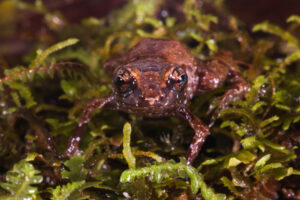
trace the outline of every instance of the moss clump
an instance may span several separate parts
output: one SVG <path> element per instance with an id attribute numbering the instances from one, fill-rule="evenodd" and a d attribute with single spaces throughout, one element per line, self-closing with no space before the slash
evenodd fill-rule
<path id="1" fill-rule="evenodd" d="M 289 29 L 285 30 L 268 22 L 262 22 L 249 31 L 233 16 L 228 13 L 221 1 L 203 1 L 202 7 L 194 0 L 185 0 L 182 4 L 177 2 L 175 15 L 160 14 L 173 7 L 160 0 L 131 0 L 125 5 L 101 20 L 94 18 L 85 18 L 78 24 L 70 23 L 65 20 L 62 13 L 49 11 L 42 2 L 37 0 L 35 4 L 29 4 L 24 1 L 4 1 L 0 3 L 0 14 L 6 16 L 10 24 L 0 21 L 6 28 L 4 35 L 19 31 L 16 24 L 22 20 L 21 16 L 23 11 L 42 14 L 47 31 L 44 35 L 36 38 L 35 47 L 20 60 L 20 65 L 9 67 L 5 59 L 0 57 L 1 68 L 0 73 L 0 154 L 1 160 L 0 199 L 90 199 L 120 199 L 124 198 L 141 199 L 171 199 L 177 197 L 215 199 L 221 198 L 236 199 L 265 199 L 282 198 L 300 189 L 299 181 L 300 167 L 299 162 L 300 92 L 300 43 L 298 38 L 293 35 L 293 30 L 300 25 L 300 16 L 293 15 L 287 21 L 290 25 Z M 108 95 L 111 90 L 111 78 L 105 72 L 102 66 L 107 59 L 125 52 L 144 37 L 172 39 L 184 43 L 193 53 L 197 59 L 204 60 L 221 50 L 231 51 L 241 67 L 243 74 L 251 85 L 251 89 L 244 99 L 232 102 L 229 106 L 220 111 L 217 121 L 211 129 L 212 134 L 208 139 L 193 166 L 188 166 L 180 159 L 184 154 L 194 132 L 189 127 L 173 118 L 157 119 L 144 119 L 140 117 L 112 111 L 98 111 L 88 125 L 86 133 L 80 145 L 81 155 L 67 159 L 60 156 L 65 149 L 85 105 L 91 99 Z M 226 84 L 222 88 L 193 99 L 190 106 L 191 110 L 205 122 L 209 122 L 220 97 L 227 89 Z M 214 12 L 209 14 L 204 12 L 205 6 L 210 6 Z M 122 129 L 126 121 L 131 124 L 132 130 L 128 129 L 129 123 L 124 130 L 124 141 Z M 52 47 L 44 38 L 51 38 Z M 0 52 L 6 51 L 0 47 Z M 212 114 L 207 115 L 208 109 Z"/>

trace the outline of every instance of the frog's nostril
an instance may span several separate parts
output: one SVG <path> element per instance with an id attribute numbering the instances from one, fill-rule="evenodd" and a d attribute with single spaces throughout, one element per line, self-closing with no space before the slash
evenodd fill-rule
<path id="1" fill-rule="evenodd" d="M 144 100 L 145 98 L 145 96 L 141 94 L 138 96 L 139 99 Z"/>

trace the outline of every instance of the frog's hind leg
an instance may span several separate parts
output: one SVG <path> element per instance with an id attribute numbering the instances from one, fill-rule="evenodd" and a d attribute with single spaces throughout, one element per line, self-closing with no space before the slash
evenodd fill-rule
<path id="1" fill-rule="evenodd" d="M 250 88 L 248 83 L 242 76 L 236 61 L 235 60 L 234 61 L 230 52 L 221 52 L 220 56 L 215 58 L 222 64 L 228 68 L 228 73 L 226 79 L 232 87 L 223 95 L 219 104 L 214 114 L 211 119 L 209 126 L 210 127 L 213 125 L 220 111 L 224 108 L 228 106 L 231 101 L 234 101 L 243 98 L 245 94 L 249 91 Z"/>
<path id="2" fill-rule="evenodd" d="M 231 86 L 232 86 L 222 97 L 220 102 L 211 119 L 210 127 L 213 125 L 219 113 L 223 108 L 227 107 L 230 102 L 236 100 L 241 99 L 249 90 L 249 85 L 245 79 L 242 76 L 236 61 L 233 60 L 231 52 L 222 51 L 215 56 L 210 60 L 204 63 L 200 69 L 199 67 L 199 78 L 200 78 L 198 87 L 197 92 L 200 93 L 215 89 L 221 86 L 226 79 Z"/>

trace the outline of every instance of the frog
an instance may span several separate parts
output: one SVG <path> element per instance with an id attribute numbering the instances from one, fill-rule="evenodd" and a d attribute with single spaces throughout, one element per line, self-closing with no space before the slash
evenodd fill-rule
<path id="1" fill-rule="evenodd" d="M 106 61 L 103 66 L 105 71 L 113 78 L 113 88 L 110 96 L 102 98 L 96 98 L 89 101 L 85 107 L 78 122 L 78 126 L 74 134 L 69 141 L 66 155 L 72 155 L 78 153 L 78 144 L 93 114 L 96 109 L 102 110 L 107 109 L 116 110 L 151 118 L 168 117 L 174 117 L 180 120 L 188 123 L 195 133 L 186 155 L 187 162 L 189 165 L 193 163 L 210 132 L 209 128 L 214 124 L 217 114 L 213 115 L 209 126 L 202 122 L 196 115 L 192 113 L 188 107 L 190 101 L 196 96 L 202 95 L 220 87 L 227 80 L 231 86 L 221 98 L 220 102 L 214 113 L 217 113 L 224 108 L 228 106 L 231 101 L 242 98 L 249 90 L 249 84 L 243 77 L 237 63 L 233 58 L 231 52 L 227 51 L 221 51 L 211 58 L 203 61 L 197 60 L 188 48 L 182 43 L 175 40 L 144 38 L 129 50 L 118 57 Z"/>

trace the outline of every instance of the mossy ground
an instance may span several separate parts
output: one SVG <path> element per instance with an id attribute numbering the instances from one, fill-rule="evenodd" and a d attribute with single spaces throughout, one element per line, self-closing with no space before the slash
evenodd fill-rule
<path id="1" fill-rule="evenodd" d="M 188 0 L 177 6 L 176 12 L 165 15 L 160 12 L 170 7 L 161 0 L 133 0 L 103 19 L 85 18 L 78 24 L 67 22 L 62 13 L 49 11 L 40 0 L 33 5 L 22 1 L 7 1 L 0 2 L 0 14 L 8 20 L 0 23 L 6 29 L 0 34 L 9 35 L 18 30 L 16 26 L 22 19 L 21 11 L 36 13 L 42 17 L 46 32 L 40 35 L 29 30 L 22 32 L 25 36 L 29 34 L 38 35 L 31 51 L 23 55 L 18 65 L 12 66 L 1 56 L 0 83 L 0 156 L 1 160 L 0 199 L 181 199 L 224 199 L 226 194 L 226 199 L 282 199 L 297 195 L 300 190 L 299 138 L 300 134 L 300 40 L 293 35 L 293 31 L 300 26 L 300 17 L 295 15 L 288 18 L 289 27 L 286 31 L 268 22 L 262 22 L 250 30 L 226 10 L 221 1 L 204 1 Z M 198 60 L 204 60 L 221 50 L 231 51 L 235 59 L 239 62 L 243 75 L 251 85 L 251 91 L 241 100 L 233 102 L 219 113 L 218 120 L 211 129 L 211 133 L 193 166 L 187 166 L 183 158 L 193 135 L 193 130 L 187 125 L 173 118 L 149 119 L 114 111 L 97 111 L 89 125 L 80 147 L 83 152 L 81 156 L 76 156 L 69 159 L 61 159 L 56 156 L 65 150 L 67 141 L 75 127 L 85 104 L 91 99 L 108 95 L 112 89 L 111 78 L 105 72 L 102 66 L 105 60 L 126 51 L 144 37 L 161 38 L 177 40 L 185 44 Z M 208 124 L 220 97 L 231 86 L 226 85 L 212 92 L 194 98 L 190 105 L 191 111 Z M 55 144 L 47 144 L 46 139 L 50 135 L 53 139 Z M 128 130 L 129 125 L 122 131 L 125 122 L 131 123 L 132 132 Z M 212 13 L 205 13 L 205 6 L 211 7 Z M 8 51 L 0 47 L 1 52 Z"/>

